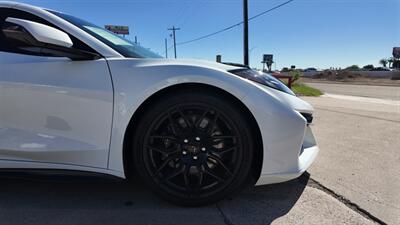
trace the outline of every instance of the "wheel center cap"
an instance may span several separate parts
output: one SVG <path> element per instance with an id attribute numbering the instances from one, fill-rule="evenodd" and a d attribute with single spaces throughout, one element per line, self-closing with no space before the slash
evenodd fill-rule
<path id="1" fill-rule="evenodd" d="M 197 146 L 193 145 L 187 145 L 186 147 L 187 151 L 191 153 L 192 154 L 197 154 L 200 150 L 201 149 Z"/>

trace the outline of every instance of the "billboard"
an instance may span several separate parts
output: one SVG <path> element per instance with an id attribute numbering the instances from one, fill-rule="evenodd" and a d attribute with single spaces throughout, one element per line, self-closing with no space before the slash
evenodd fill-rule
<path id="1" fill-rule="evenodd" d="M 393 47 L 393 53 L 392 53 L 394 58 L 400 58 L 400 47 Z"/>
<path id="2" fill-rule="evenodd" d="M 127 26 L 123 26 L 109 25 L 105 25 L 105 29 L 106 29 L 116 34 L 129 35 L 129 27 Z"/>
<path id="3" fill-rule="evenodd" d="M 264 54 L 263 57 L 263 63 L 272 63 L 273 61 L 273 55 L 271 54 Z"/>

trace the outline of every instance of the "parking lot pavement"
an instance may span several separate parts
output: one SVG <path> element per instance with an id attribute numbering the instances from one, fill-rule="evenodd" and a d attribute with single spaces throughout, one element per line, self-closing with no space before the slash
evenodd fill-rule
<path id="1" fill-rule="evenodd" d="M 250 188 L 232 199 L 226 200 L 211 206 L 196 208 L 187 208 L 174 206 L 159 199 L 138 184 L 131 184 L 118 180 L 101 177 L 92 177 L 76 175 L 51 175 L 23 173 L 0 173 L 0 220 L 2 225 L 15 224 L 43 225 L 50 224 L 119 224 L 172 224 L 176 225 L 205 224 L 306 224 L 373 224 L 372 222 L 330 195 L 311 185 L 308 173 L 296 180 L 281 184 Z"/>
<path id="2" fill-rule="evenodd" d="M 400 224 L 400 147 L 400 104 L 396 101 L 381 103 L 375 103 L 358 99 L 347 100 L 342 98 L 320 97 L 321 98 L 303 97 L 316 108 L 313 129 L 316 135 L 317 142 L 321 150 L 319 155 L 315 162 L 309 170 L 311 177 L 372 215 L 389 224 Z"/>

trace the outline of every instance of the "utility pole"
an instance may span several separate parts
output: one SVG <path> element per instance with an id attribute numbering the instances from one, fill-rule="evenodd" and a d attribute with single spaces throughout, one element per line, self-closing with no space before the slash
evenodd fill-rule
<path id="1" fill-rule="evenodd" d="M 166 58 L 168 58 L 168 45 L 167 38 L 165 38 L 165 50 Z"/>
<path id="2" fill-rule="evenodd" d="M 244 42 L 243 47 L 244 47 L 243 52 L 244 50 L 244 65 L 249 66 L 249 46 L 248 21 L 248 0 L 243 0 L 243 10 L 244 32 L 244 39 L 243 37 Z"/>
<path id="3" fill-rule="evenodd" d="M 176 31 L 180 30 L 180 28 L 176 28 L 174 25 L 173 27 L 168 29 L 168 30 L 172 30 L 172 34 L 174 43 L 174 49 L 175 59 L 177 58 L 176 45 Z"/>

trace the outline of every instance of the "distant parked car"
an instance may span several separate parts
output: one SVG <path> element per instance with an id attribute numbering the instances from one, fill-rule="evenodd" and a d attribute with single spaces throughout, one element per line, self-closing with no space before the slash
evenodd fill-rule
<path id="1" fill-rule="evenodd" d="M 303 71 L 305 72 L 317 72 L 317 69 L 315 68 L 308 68 Z"/>
<path id="2" fill-rule="evenodd" d="M 393 71 L 391 69 L 384 67 L 377 67 L 373 69 L 371 70 L 373 71 Z"/>

